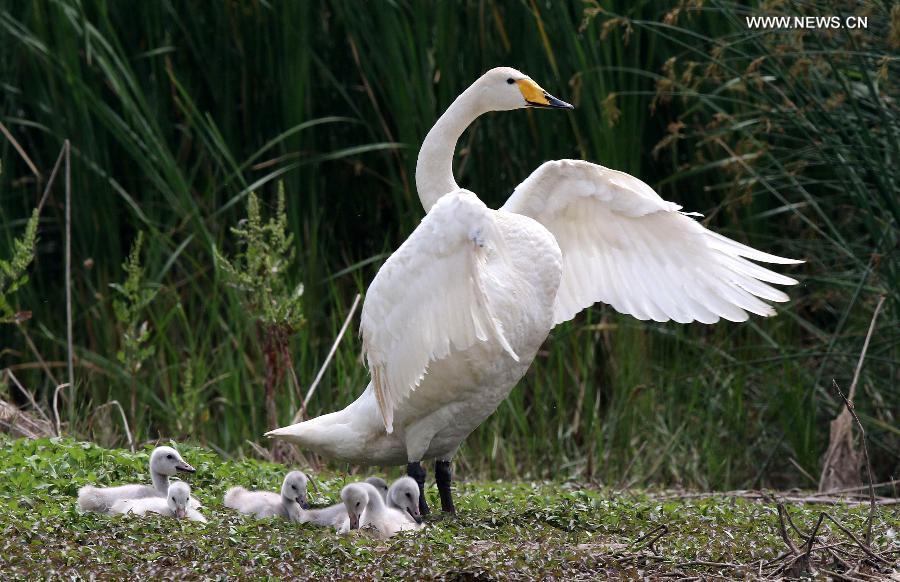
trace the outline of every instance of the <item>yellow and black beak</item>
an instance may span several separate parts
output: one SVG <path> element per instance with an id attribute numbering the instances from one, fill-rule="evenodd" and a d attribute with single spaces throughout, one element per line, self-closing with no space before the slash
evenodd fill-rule
<path id="1" fill-rule="evenodd" d="M 515 81 L 526 102 L 528 107 L 552 108 L 565 109 L 574 109 L 574 106 L 554 97 L 544 90 L 532 80 L 528 78 L 524 78 Z"/>

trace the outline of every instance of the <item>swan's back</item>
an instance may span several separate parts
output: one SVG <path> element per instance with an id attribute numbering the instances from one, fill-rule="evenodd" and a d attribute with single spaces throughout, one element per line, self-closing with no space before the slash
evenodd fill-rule
<path id="1" fill-rule="evenodd" d="M 339 503 L 325 508 L 308 510 L 304 512 L 307 522 L 321 526 L 327 526 L 339 528 L 348 520 L 348 515 L 345 507 L 343 503 Z"/>
<path id="2" fill-rule="evenodd" d="M 108 512 L 112 514 L 133 515 L 143 516 L 149 513 L 153 513 L 168 517 L 175 517 L 174 513 L 164 497 L 146 497 L 148 498 L 126 499 L 121 499 L 115 502 Z M 185 508 L 185 515 L 189 520 L 207 523 L 206 518 L 195 509 L 189 506 Z"/>
<path id="3" fill-rule="evenodd" d="M 110 513 L 115 514 L 125 514 L 144 515 L 147 513 L 155 513 L 170 517 L 174 516 L 174 514 L 167 504 L 167 499 L 160 497 L 147 497 L 149 498 L 121 499 L 115 502 L 110 508 Z"/>
<path id="4" fill-rule="evenodd" d="M 165 505 L 165 500 L 157 489 L 151 486 L 135 484 L 103 488 L 88 485 L 79 489 L 77 504 L 84 511 L 108 513 L 112 508 L 118 501 L 151 498 L 162 498 Z"/>
<path id="5" fill-rule="evenodd" d="M 291 519 L 284 505 L 282 496 L 273 492 L 263 491 L 249 491 L 242 487 L 233 487 L 226 492 L 224 499 L 225 506 L 246 514 L 251 514 L 261 518 L 276 516 Z"/>
<path id="6" fill-rule="evenodd" d="M 369 531 L 377 537 L 382 539 L 390 537 L 401 531 L 414 530 L 421 529 L 421 525 L 410 521 L 404 513 L 398 510 L 384 506 L 374 508 L 367 508 L 362 517 L 360 524 L 360 528 Z"/>

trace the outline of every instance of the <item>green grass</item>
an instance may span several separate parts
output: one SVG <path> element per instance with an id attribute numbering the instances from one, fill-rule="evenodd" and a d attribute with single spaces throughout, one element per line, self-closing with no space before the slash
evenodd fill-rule
<path id="1" fill-rule="evenodd" d="M 256 189 L 267 211 L 275 206 L 276 181 L 285 180 L 289 226 L 299 253 L 287 278 L 303 285 L 306 326 L 291 339 L 291 352 L 302 392 L 315 377 L 351 304 L 422 216 L 412 177 L 419 144 L 441 111 L 483 70 L 501 64 L 517 66 L 554 94 L 578 106 L 574 112 L 523 111 L 484 116 L 462 137 L 456 169 L 458 180 L 496 208 L 519 181 L 544 160 L 577 156 L 635 174 L 689 210 L 704 212 L 711 228 L 765 250 L 809 261 L 785 272 L 802 280 L 776 318 L 713 326 L 640 323 L 598 305 L 553 332 L 525 379 L 498 411 L 462 446 L 459 470 L 485 478 L 585 478 L 613 485 L 682 484 L 704 487 L 813 486 L 827 442 L 828 422 L 840 408 L 830 380 L 848 387 L 878 294 L 889 296 L 863 372 L 855 404 L 867 428 L 877 479 L 888 479 L 900 470 L 898 238 L 898 67 L 888 4 L 867 4 L 872 29 L 857 34 L 756 32 L 741 25 L 747 6 L 719 1 L 673 15 L 671 2 L 446 2 L 399 1 L 366 12 L 350 1 L 180 3 L 89 0 L 0 1 L 0 118 L 43 175 L 39 181 L 7 139 L 0 141 L 0 258 L 24 230 L 64 138 L 72 142 L 75 388 L 61 392 L 64 432 L 113 447 L 127 442 L 112 400 L 128 408 L 132 386 L 140 396 L 132 428 L 138 440 L 186 437 L 230 454 L 249 453 L 267 427 L 263 393 L 264 367 L 256 323 L 213 264 L 213 248 L 235 251 L 230 231 L 243 216 L 246 195 Z M 12 307 L 34 313 L 24 327 L 0 326 L 0 367 L 12 369 L 47 410 L 66 371 L 62 191 L 58 182 L 41 216 L 37 259 Z M 154 352 L 135 376 L 116 358 L 128 329 L 114 318 L 114 285 L 138 232 L 145 232 L 146 284 L 160 290 L 142 314 Z M 338 409 L 360 394 L 367 380 L 355 334 L 348 333 L 309 406 L 312 416 Z M 286 382 L 279 394 L 280 423 L 288 423 L 300 398 Z M 778 7 L 786 12 L 836 13 L 833 1 Z M 9 382 L 0 395 L 26 403 Z M 44 374 L 29 339 L 53 374 Z"/>
<path id="2" fill-rule="evenodd" d="M 164 576 L 168 578 L 235 576 L 265 577 L 394 578 L 507 579 L 617 577 L 679 572 L 685 575 L 753 575 L 760 561 L 773 559 L 783 550 L 775 508 L 770 504 L 723 498 L 659 501 L 650 492 L 586 489 L 574 482 L 463 482 L 456 489 L 458 515 L 453 518 L 429 517 L 425 530 L 405 533 L 383 542 L 356 535 L 342 536 L 330 530 L 271 519 L 260 521 L 239 516 L 220 505 L 223 492 L 233 484 L 277 490 L 285 468 L 265 462 L 225 460 L 205 448 L 179 445 L 180 452 L 198 471 L 188 478 L 194 494 L 204 503 L 208 525 L 162 518 L 128 518 L 79 513 L 74 506 L 77 489 L 87 483 L 113 484 L 149 480 L 146 471 L 149 449 L 133 454 L 66 439 L 32 441 L 0 439 L 0 445 L 0 569 L 6 576 L 36 578 Z M 310 486 L 311 504 L 333 503 L 344 481 L 361 477 L 328 473 L 314 476 L 319 491 Z M 900 515 L 883 509 L 876 518 L 873 548 L 884 550 L 895 544 Z M 828 510 L 855 532 L 862 532 L 866 509 L 837 506 Z M 789 508 L 797 527 L 808 532 L 818 515 L 812 506 Z M 661 524 L 670 529 L 649 551 L 642 537 Z M 845 540 L 835 528 L 824 527 L 822 543 Z M 697 562 L 745 564 L 735 570 Z M 434 489 L 428 492 L 432 506 L 437 501 Z"/>

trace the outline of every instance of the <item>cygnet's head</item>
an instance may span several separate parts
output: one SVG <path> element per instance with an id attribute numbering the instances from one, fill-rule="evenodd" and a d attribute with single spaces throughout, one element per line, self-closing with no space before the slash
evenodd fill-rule
<path id="1" fill-rule="evenodd" d="M 168 476 L 175 475 L 178 471 L 183 472 L 194 473 L 195 469 L 190 465 L 184 461 L 178 452 L 174 448 L 166 446 L 160 446 L 153 450 L 150 459 L 150 468 L 151 472 Z"/>
<path id="2" fill-rule="evenodd" d="M 292 471 L 286 475 L 282 487 L 281 494 L 284 498 L 295 501 L 304 509 L 310 508 L 307 501 L 307 477 L 303 472 L 297 471 Z"/>
<path id="3" fill-rule="evenodd" d="M 383 500 L 387 500 L 388 491 L 388 487 L 387 482 L 383 479 L 379 477 L 374 476 L 366 479 L 365 482 L 373 486 L 381 495 Z"/>
<path id="4" fill-rule="evenodd" d="M 421 523 L 422 519 L 419 508 L 419 489 L 417 483 L 413 478 L 406 476 L 395 481 L 391 486 L 388 492 L 388 502 L 389 506 L 396 508 L 410 515 L 417 523 Z"/>
<path id="5" fill-rule="evenodd" d="M 364 484 L 356 483 L 345 486 L 341 492 L 341 498 L 347 511 L 350 522 L 350 530 L 359 529 L 360 519 L 369 502 L 369 494 L 368 489 Z"/>
<path id="6" fill-rule="evenodd" d="M 473 84 L 468 91 L 474 92 L 478 103 L 484 111 L 504 111 L 525 108 L 542 108 L 573 109 L 573 106 L 552 96 L 529 77 L 513 68 L 505 67 L 497 67 L 488 71 Z"/>
<path id="7" fill-rule="evenodd" d="M 167 496 L 167 505 L 173 512 L 176 518 L 184 518 L 186 514 L 186 510 L 190 499 L 190 487 L 184 482 L 178 481 L 171 484 L 168 489 Z"/>

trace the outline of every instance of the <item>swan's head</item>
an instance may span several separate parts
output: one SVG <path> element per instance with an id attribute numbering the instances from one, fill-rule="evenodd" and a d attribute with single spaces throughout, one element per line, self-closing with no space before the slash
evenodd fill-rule
<path id="1" fill-rule="evenodd" d="M 190 499 L 190 487 L 184 482 L 179 481 L 171 484 L 168 489 L 167 496 L 167 505 L 172 511 L 176 518 L 184 518 L 186 514 L 186 510 Z"/>
<path id="2" fill-rule="evenodd" d="M 373 486 L 379 493 L 386 502 L 388 494 L 389 489 L 386 481 L 382 478 L 373 476 L 366 479 L 365 482 Z"/>
<path id="3" fill-rule="evenodd" d="M 360 519 L 369 502 L 369 494 L 366 487 L 362 484 L 357 483 L 345 486 L 341 492 L 341 498 L 347 511 L 350 523 L 350 530 L 359 529 Z"/>
<path id="4" fill-rule="evenodd" d="M 150 460 L 150 468 L 151 472 L 167 476 L 175 475 L 179 471 L 183 472 L 194 473 L 195 469 L 190 465 L 184 461 L 178 452 L 174 448 L 166 446 L 159 446 L 152 452 Z"/>
<path id="5" fill-rule="evenodd" d="M 285 498 L 296 502 L 304 509 L 308 509 L 307 496 L 307 478 L 305 474 L 299 471 L 292 471 L 285 477 L 280 494 Z"/>
<path id="6" fill-rule="evenodd" d="M 486 111 L 505 111 L 529 107 L 542 108 L 573 109 L 572 105 L 556 98 L 543 89 L 528 76 L 512 68 L 506 67 L 498 67 L 488 71 L 472 85 L 471 90 L 475 92 L 480 105 Z"/>
<path id="7" fill-rule="evenodd" d="M 422 523 L 422 518 L 419 509 L 419 489 L 415 480 L 410 477 L 406 476 L 395 481 L 391 486 L 388 492 L 388 501 L 389 505 L 407 513 L 418 523 Z"/>

